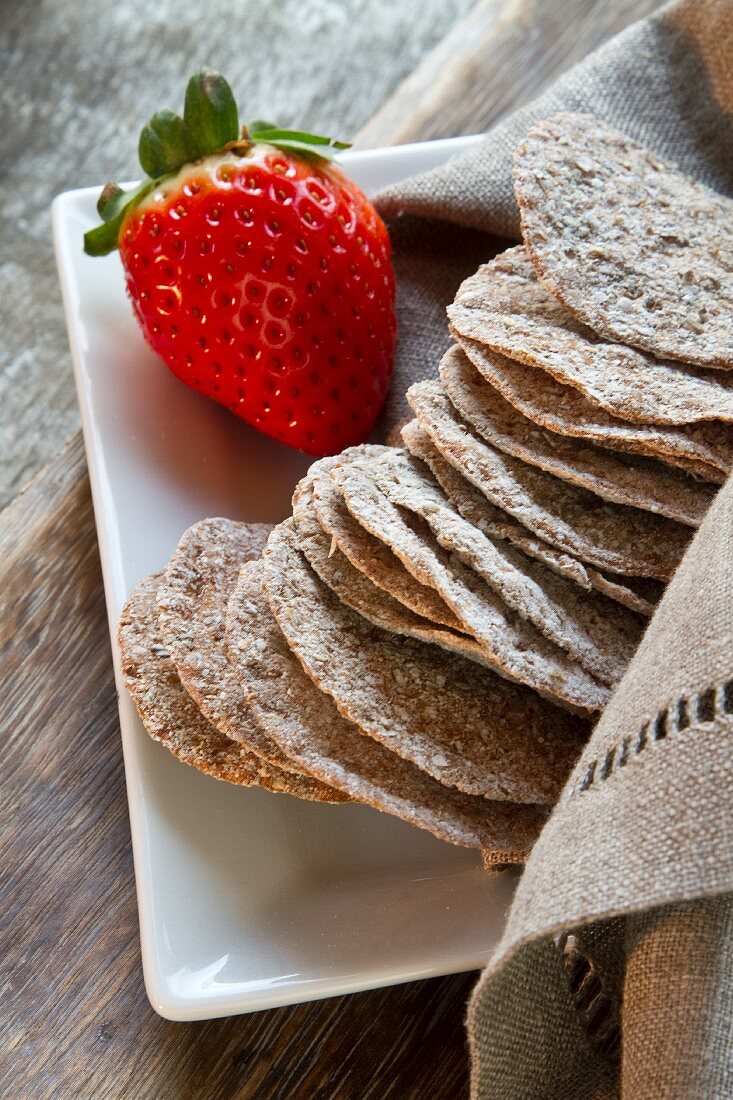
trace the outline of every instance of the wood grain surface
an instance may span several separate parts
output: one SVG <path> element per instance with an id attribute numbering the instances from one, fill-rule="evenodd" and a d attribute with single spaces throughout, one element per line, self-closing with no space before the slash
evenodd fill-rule
<path id="1" fill-rule="evenodd" d="M 79 435 L 0 515 L 1 671 L 0 724 L 3 734 L 2 802 L 4 845 L 0 946 L 3 962 L 3 1009 L 0 1096 L 34 1100 L 188 1100 L 285 1100 L 346 1098 L 456 1100 L 467 1093 L 468 1071 L 463 1024 L 466 1000 L 476 975 L 463 975 L 207 1023 L 174 1024 L 157 1017 L 146 1000 L 140 968 L 137 921 L 116 702 L 94 525 L 82 445 Z M 481 129 L 623 23 L 654 5 L 630 0 L 528 3 L 524 0 L 484 0 L 403 86 L 361 134 L 360 144 L 382 144 Z"/>
<path id="2" fill-rule="evenodd" d="M 600 43 L 659 6 L 658 0 L 495 0 L 480 0 L 466 17 L 459 21 L 360 131 L 358 142 L 365 148 L 486 131 L 501 116 L 528 103 L 561 72 L 593 50 Z"/>

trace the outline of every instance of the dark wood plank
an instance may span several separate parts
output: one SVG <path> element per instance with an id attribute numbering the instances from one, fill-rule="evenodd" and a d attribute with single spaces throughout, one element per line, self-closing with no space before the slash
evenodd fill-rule
<path id="1" fill-rule="evenodd" d="M 466 1093 L 468 1074 L 463 1027 L 466 1000 L 475 976 L 464 975 L 220 1021 L 174 1025 L 154 1015 L 143 989 L 116 704 L 95 534 L 83 448 L 78 435 L 0 516 L 0 654 L 3 689 L 0 704 L 4 751 L 1 790 L 5 851 L 0 938 L 4 975 L 0 1095 L 41 1099 L 192 1100 L 337 1098 L 454 1100 Z M 616 27 L 651 6 L 645 1 L 526 3 L 482 0 L 468 22 L 400 89 L 359 139 L 362 146 L 478 129 Z M 540 54 L 553 58 L 535 78 L 527 73 Z M 485 59 L 504 59 L 492 75 Z"/>

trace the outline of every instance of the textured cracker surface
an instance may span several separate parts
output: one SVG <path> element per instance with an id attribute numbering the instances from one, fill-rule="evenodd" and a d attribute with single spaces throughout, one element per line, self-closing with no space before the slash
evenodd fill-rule
<path id="1" fill-rule="evenodd" d="M 679 425 L 707 419 L 733 420 L 733 378 L 720 371 L 696 369 L 672 360 L 663 361 L 638 349 L 604 339 L 576 319 L 572 313 L 541 284 L 523 245 L 510 249 L 483 266 L 463 283 L 448 313 L 452 325 L 459 334 L 478 341 L 513 360 L 544 369 L 562 383 L 574 386 L 593 404 L 624 420 Z"/>
<path id="2" fill-rule="evenodd" d="M 715 494 L 714 487 L 690 477 L 683 472 L 657 461 L 597 447 L 585 441 L 546 430 L 527 418 L 503 397 L 479 372 L 461 348 L 451 348 L 440 362 L 440 377 L 447 395 L 458 412 L 484 439 L 499 449 L 560 478 L 588 489 L 607 500 L 640 508 L 694 527 L 699 526 Z M 531 386 L 532 376 L 526 382 Z"/>
<path id="3" fill-rule="evenodd" d="M 392 504 L 411 510 L 423 518 L 442 547 L 457 558 L 496 591 L 503 601 L 602 682 L 613 686 L 623 674 L 640 640 L 642 625 L 637 616 L 594 592 L 584 592 L 574 584 L 500 540 L 493 540 L 467 521 L 447 501 L 423 466 L 404 452 L 396 450 L 374 460 L 365 470 Z"/>
<path id="4" fill-rule="evenodd" d="M 482 661 L 483 655 L 480 644 L 466 635 L 437 625 L 411 611 L 371 582 L 367 576 L 354 567 L 338 548 L 333 546 L 331 537 L 325 532 L 318 521 L 313 505 L 312 489 L 313 479 L 308 474 L 299 484 L 293 496 L 293 518 L 299 548 L 321 580 L 330 588 L 341 601 L 376 626 L 394 633 L 413 637 L 428 643 L 440 645 L 467 658 Z"/>
<path id="5" fill-rule="evenodd" d="M 184 687 L 191 694 L 206 718 L 227 736 L 282 769 L 299 771 L 258 725 L 228 659 L 225 631 L 226 610 L 229 597 L 235 586 L 241 565 L 260 555 L 271 529 L 270 525 L 241 523 L 221 518 L 209 518 L 190 527 L 182 536 L 165 572 L 165 578 L 157 593 L 161 631 Z"/>
<path id="6" fill-rule="evenodd" d="M 559 575 L 572 581 L 584 590 L 595 588 L 623 605 L 647 617 L 651 615 L 663 589 L 661 583 L 645 578 L 629 578 L 601 572 L 538 537 L 506 512 L 496 506 L 440 454 L 429 435 L 416 420 L 412 420 L 403 428 L 402 435 L 407 450 L 429 468 L 450 502 L 463 517 L 488 536 L 505 540 L 520 548 L 525 554 L 542 563 Z"/>
<path id="7" fill-rule="evenodd" d="M 615 575 L 589 567 L 588 571 L 593 587 L 598 591 L 607 595 L 624 606 L 648 618 L 652 616 L 663 593 L 665 586 L 660 582 L 651 578 L 639 577 L 626 577 Z"/>
<path id="8" fill-rule="evenodd" d="M 147 731 L 152 738 L 161 742 L 180 760 L 215 778 L 241 785 L 258 785 L 269 790 L 314 800 L 344 801 L 343 795 L 318 781 L 274 767 L 218 731 L 204 716 L 182 685 L 160 630 L 156 595 L 164 574 L 157 573 L 143 581 L 133 592 L 122 611 L 118 633 L 123 677 Z"/>
<path id="9" fill-rule="evenodd" d="M 492 799 L 545 804 L 554 801 L 587 733 L 588 724 L 544 701 L 540 697 L 442 649 L 381 631 L 345 606 L 320 581 L 299 552 L 292 522 L 275 527 L 264 554 L 266 591 L 270 606 L 291 649 L 314 682 L 333 698 L 341 714 L 377 740 L 447 785 Z"/>
<path id="10" fill-rule="evenodd" d="M 589 115 L 562 114 L 535 124 L 519 147 L 515 159 L 514 181 L 525 243 L 542 281 L 579 319 L 605 337 L 645 349 L 658 357 L 669 357 L 704 366 L 733 368 L 730 318 L 733 314 L 733 201 L 682 175 L 676 168 L 615 129 Z"/>
<path id="11" fill-rule="evenodd" d="M 232 652 L 236 654 L 237 668 L 258 719 L 288 754 L 320 778 L 352 797 L 415 824 L 454 844 L 487 848 L 513 862 L 521 859 L 533 842 L 546 814 L 539 808 L 489 800 L 447 787 L 365 734 L 339 714 L 332 699 L 317 688 L 292 654 L 273 616 L 263 591 L 261 562 L 243 568 L 236 593 L 231 600 L 228 627 Z"/>
<path id="12" fill-rule="evenodd" d="M 468 356 L 485 379 L 525 416 L 536 424 L 558 434 L 572 436 L 610 449 L 658 459 L 713 482 L 722 483 L 733 462 L 733 426 L 718 422 L 706 421 L 683 427 L 633 423 L 616 418 L 590 403 L 577 389 L 561 384 L 546 371 L 515 362 L 475 341 L 463 337 L 461 343 Z"/>
<path id="13" fill-rule="evenodd" d="M 493 587 L 453 555 L 443 550 L 427 525 L 412 524 L 407 521 L 404 511 L 395 506 L 370 478 L 368 471 L 345 466 L 336 469 L 331 476 L 338 479 L 347 504 L 362 525 L 387 544 L 416 578 L 435 587 L 472 635 L 481 643 L 485 662 L 492 670 L 521 684 L 525 684 L 552 701 L 579 711 L 592 713 L 605 705 L 609 692 L 563 650 L 543 636 L 534 625 L 515 614 Z"/>
<path id="14" fill-rule="evenodd" d="M 553 568 L 556 572 L 573 580 L 584 589 L 589 589 L 591 585 L 586 566 L 575 558 L 539 538 L 505 511 L 492 503 L 445 458 L 437 448 L 428 433 L 415 418 L 402 428 L 402 438 L 408 452 L 425 464 L 434 476 L 447 498 L 464 517 L 481 531 L 493 538 L 500 538 L 511 542 L 529 555 Z"/>
<path id="15" fill-rule="evenodd" d="M 483 441 L 460 419 L 438 383 L 434 381 L 413 385 L 408 392 L 408 399 L 418 419 L 444 457 L 496 505 L 503 508 L 541 538 L 599 568 L 625 574 L 669 579 L 680 560 L 691 534 L 689 529 L 659 516 L 605 501 L 589 491 L 560 480 L 499 451 Z"/>
<path id="16" fill-rule="evenodd" d="M 354 567 L 360 571 L 374 584 L 414 613 L 436 624 L 458 631 L 463 630 L 456 616 L 434 590 L 416 580 L 382 542 L 364 529 L 350 513 L 340 492 L 327 473 L 334 465 L 333 460 L 322 460 L 312 466 L 314 506 L 319 522 L 332 539 L 334 544 Z"/>

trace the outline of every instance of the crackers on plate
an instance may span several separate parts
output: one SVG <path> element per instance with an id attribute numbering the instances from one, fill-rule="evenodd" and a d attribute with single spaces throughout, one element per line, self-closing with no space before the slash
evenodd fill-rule
<path id="1" fill-rule="evenodd" d="M 434 366 L 433 379 L 411 386 L 407 397 L 414 415 L 385 446 L 360 446 L 315 462 L 293 493 L 293 516 L 273 529 L 221 519 L 204 520 L 185 532 L 165 571 L 142 582 L 123 610 L 119 633 L 124 678 L 149 733 L 181 760 L 218 779 L 318 801 L 366 803 L 456 844 L 481 849 L 487 869 L 525 859 L 597 716 L 622 676 L 656 605 L 733 459 L 733 203 L 590 116 L 564 114 L 535 124 L 516 151 L 515 182 L 525 240 L 481 266 L 460 288 L 447 316 L 455 344 Z"/>

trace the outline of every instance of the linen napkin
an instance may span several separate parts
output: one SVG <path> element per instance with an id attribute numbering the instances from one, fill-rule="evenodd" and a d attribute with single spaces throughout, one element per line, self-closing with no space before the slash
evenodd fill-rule
<path id="1" fill-rule="evenodd" d="M 733 196 L 733 4 L 728 0 L 682 0 L 631 26 L 561 78 L 545 94 L 492 129 L 476 148 L 438 169 L 410 179 L 383 191 L 377 200 L 381 213 L 388 220 L 394 245 L 402 339 L 384 425 L 390 429 L 410 414 L 403 394 L 413 382 L 435 374 L 438 360 L 450 343 L 444 310 L 463 279 L 503 246 L 496 238 L 519 239 L 519 217 L 513 193 L 511 170 L 514 153 L 521 138 L 535 121 L 567 109 L 595 114 L 679 165 L 681 170 L 725 194 Z"/>
<path id="2" fill-rule="evenodd" d="M 733 1097 L 733 478 L 722 488 L 659 606 L 632 664 L 603 715 L 527 864 L 501 941 L 471 1000 L 468 1023 L 472 1062 L 472 1095 L 478 1099 L 683 1098 Z M 441 168 L 382 192 L 379 203 L 393 234 L 403 334 L 387 427 L 408 415 L 401 396 L 412 381 L 433 374 L 449 341 L 444 310 L 462 279 L 497 250 L 496 237 L 518 239 L 519 223 L 511 185 L 511 160 L 518 142 L 534 121 L 565 109 L 594 113 L 676 163 L 688 174 L 729 195 L 733 193 L 733 4 L 728 0 L 681 0 L 635 24 L 563 77 L 545 95 L 492 130 L 475 149 Z"/>

